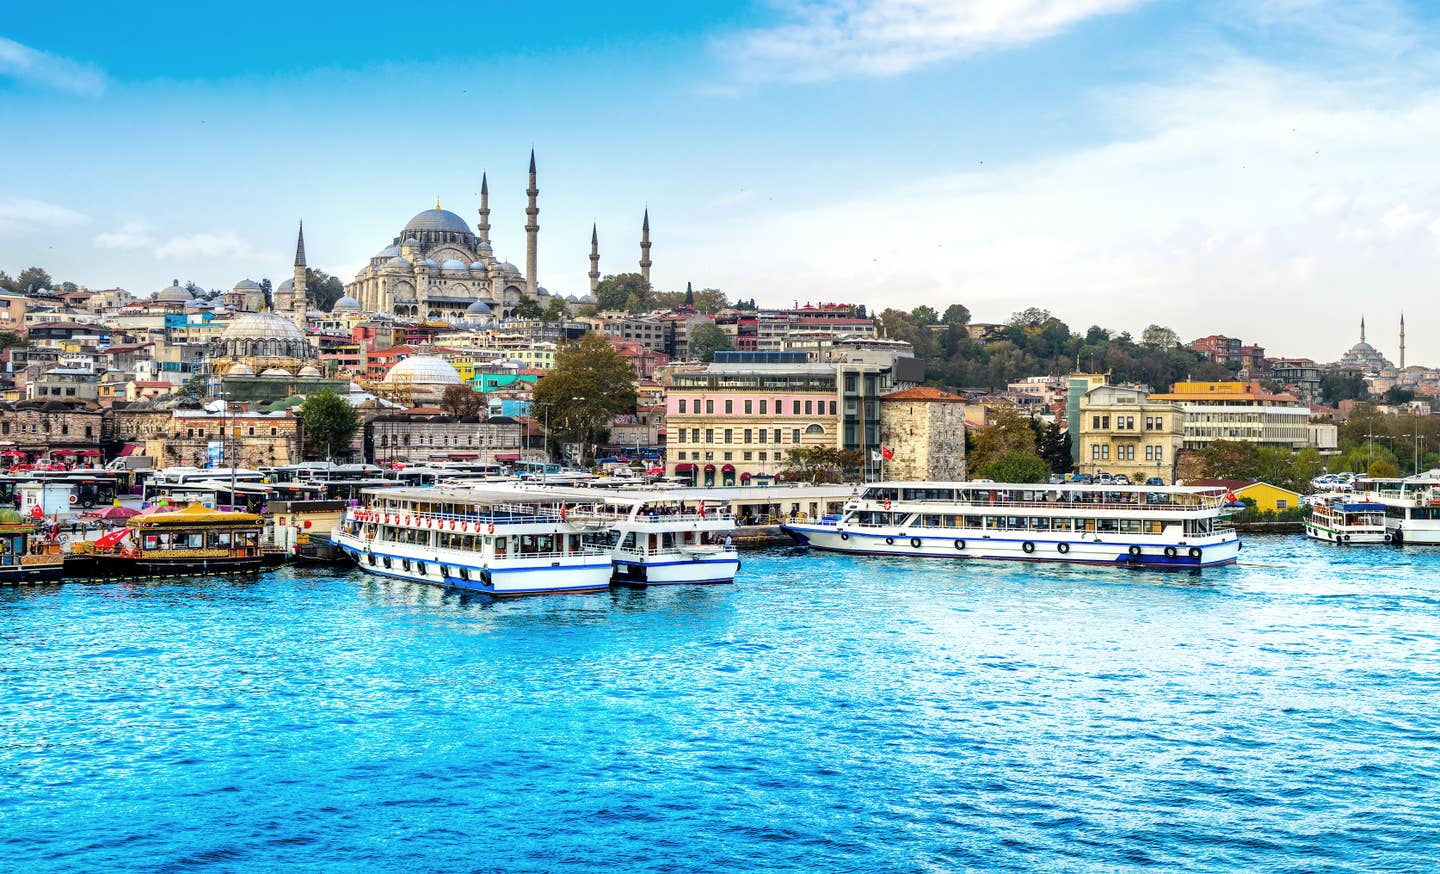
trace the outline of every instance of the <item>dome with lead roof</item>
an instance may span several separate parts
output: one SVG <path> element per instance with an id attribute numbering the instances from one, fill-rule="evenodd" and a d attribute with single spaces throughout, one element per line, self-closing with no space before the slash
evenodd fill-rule
<path id="1" fill-rule="evenodd" d="M 440 265 L 440 269 L 444 271 L 465 271 L 467 268 L 464 262 L 457 259 L 448 259 Z"/>
<path id="2" fill-rule="evenodd" d="M 155 293 L 154 300 L 158 302 L 187 304 L 193 302 L 190 293 L 178 283 L 178 279 L 174 279 L 170 286 Z"/>
<path id="3" fill-rule="evenodd" d="M 357 299 L 346 294 L 336 301 L 332 307 L 332 313 L 337 312 L 359 312 L 361 309 L 361 304 Z"/>
<path id="4" fill-rule="evenodd" d="M 420 212 L 410 220 L 404 228 L 404 232 L 443 231 L 470 234 L 471 230 L 466 221 L 456 214 L 447 210 L 436 208 Z"/>
<path id="5" fill-rule="evenodd" d="M 305 333 L 291 321 L 273 311 L 258 313 L 246 313 L 232 320 L 226 328 L 221 338 L 226 340 L 237 339 L 266 340 L 270 339 L 289 340 L 305 340 Z"/>

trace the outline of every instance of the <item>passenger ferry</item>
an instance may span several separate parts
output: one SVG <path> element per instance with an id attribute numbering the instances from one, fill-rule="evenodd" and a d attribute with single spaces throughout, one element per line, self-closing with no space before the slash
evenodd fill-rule
<path id="1" fill-rule="evenodd" d="M 661 493 L 649 494 L 609 492 L 604 490 L 547 490 L 542 492 L 566 500 L 570 519 L 589 522 L 608 531 L 614 583 L 631 586 L 732 583 L 741 563 L 731 537 L 736 521 L 721 502 L 683 499 Z"/>
<path id="2" fill-rule="evenodd" d="M 1361 544 L 1390 543 L 1394 537 L 1386 531 L 1385 520 L 1386 505 L 1362 500 L 1350 494 L 1335 493 L 1317 496 L 1304 525 L 1307 536 L 1321 541 L 1345 544 Z"/>
<path id="3" fill-rule="evenodd" d="M 563 501 L 542 493 L 433 487 L 367 490 L 363 506 L 348 509 L 331 539 L 367 572 L 502 597 L 534 594 L 598 592 L 608 588 L 613 567 L 605 529 L 569 518 Z"/>
<path id="4" fill-rule="evenodd" d="M 1356 494 L 1363 494 L 1363 501 L 1383 505 L 1385 530 L 1392 543 L 1418 545 L 1440 545 L 1440 470 L 1431 470 L 1416 476 L 1401 478 L 1358 478 L 1355 486 Z"/>
<path id="5" fill-rule="evenodd" d="M 143 513 L 130 518 L 123 529 L 103 535 L 94 542 L 94 558 L 101 575 L 134 576 L 174 576 L 256 570 L 262 566 L 264 558 L 261 540 L 264 522 L 260 515 L 240 512 L 224 512 L 208 509 L 199 503 L 176 511 Z"/>
<path id="6" fill-rule="evenodd" d="M 1002 559 L 1193 569 L 1235 563 L 1241 545 L 1229 518 L 1225 489 L 1208 487 L 1020 484 L 977 482 L 890 482 L 867 485 L 858 497 L 848 502 L 840 516 L 785 524 L 781 527 L 801 545 L 838 552 L 923 557 Z"/>
<path id="7" fill-rule="evenodd" d="M 63 557 L 61 543 L 44 538 L 38 530 L 36 520 L 27 517 L 12 508 L 0 509 L 0 585 L 13 584 L 26 584 L 61 580 L 63 575 Z"/>

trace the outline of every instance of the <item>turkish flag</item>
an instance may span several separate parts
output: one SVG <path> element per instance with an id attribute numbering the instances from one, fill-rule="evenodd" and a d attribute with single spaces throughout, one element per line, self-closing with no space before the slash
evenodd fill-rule
<path id="1" fill-rule="evenodd" d="M 894 450 L 890 447 L 882 447 L 881 451 L 883 460 L 892 460 L 894 456 Z"/>
<path id="2" fill-rule="evenodd" d="M 36 521 L 44 519 L 45 514 L 42 508 L 38 503 L 32 507 L 30 514 Z"/>

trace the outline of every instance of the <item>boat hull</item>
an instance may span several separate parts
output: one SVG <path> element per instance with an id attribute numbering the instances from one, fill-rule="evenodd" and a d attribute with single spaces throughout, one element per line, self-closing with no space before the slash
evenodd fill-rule
<path id="1" fill-rule="evenodd" d="M 1388 532 L 1371 530 L 1357 531 L 1336 530 L 1306 521 L 1305 526 L 1305 532 L 1308 537 L 1319 541 L 1344 545 L 1369 545 L 1390 543 L 1393 538 Z"/>
<path id="2" fill-rule="evenodd" d="M 1435 521 L 1426 520 L 1426 524 L 1422 526 L 1417 524 L 1415 520 L 1386 519 L 1386 533 L 1391 536 L 1392 542 L 1403 545 L 1440 545 L 1440 525 Z"/>
<path id="3" fill-rule="evenodd" d="M 658 557 L 651 557 L 647 559 L 615 557 L 613 582 L 619 585 L 640 586 L 723 584 L 732 583 L 740 568 L 738 557 L 731 553 L 713 557 L 701 557 L 689 558 L 682 555 Z"/>
<path id="4" fill-rule="evenodd" d="M 263 555 L 227 558 L 142 557 L 130 558 L 119 556 L 97 556 L 95 572 L 100 576 L 123 577 L 171 577 L 253 572 L 264 568 Z"/>
<path id="5" fill-rule="evenodd" d="M 63 562 L 58 561 L 41 564 L 36 563 L 0 566 L 0 586 L 41 584 L 62 581 L 64 574 Z"/>
<path id="6" fill-rule="evenodd" d="M 889 532 L 861 532 L 824 525 L 796 523 L 780 526 L 797 543 L 811 548 L 842 553 L 925 558 L 972 559 L 1059 562 L 1110 566 L 1147 567 L 1189 570 L 1232 564 L 1238 559 L 1241 542 L 1234 536 L 1206 540 L 1198 543 L 1186 542 L 1165 543 L 1159 540 L 1101 540 L 971 536 L 959 529 L 942 535 Z"/>
<path id="7" fill-rule="evenodd" d="M 366 572 L 381 576 L 483 594 L 499 598 L 546 594 L 586 594 L 608 590 L 613 567 L 608 557 L 601 555 L 549 558 L 508 562 L 502 566 L 484 566 L 472 555 L 451 551 L 408 554 L 394 548 L 395 544 L 374 545 L 337 531 L 332 540 Z"/>

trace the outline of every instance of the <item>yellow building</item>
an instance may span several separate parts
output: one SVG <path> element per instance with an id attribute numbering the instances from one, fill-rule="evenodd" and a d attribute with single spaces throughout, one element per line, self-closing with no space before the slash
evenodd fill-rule
<path id="1" fill-rule="evenodd" d="M 1299 493 L 1263 482 L 1252 482 L 1240 480 L 1202 479 L 1189 484 L 1201 486 L 1222 486 L 1232 491 L 1237 500 L 1254 502 L 1256 510 L 1262 512 L 1281 512 L 1294 509 L 1301 505 L 1301 497 Z"/>
<path id="2" fill-rule="evenodd" d="M 1309 426 L 1310 410 L 1292 395 L 1267 393 L 1258 382 L 1178 382 L 1168 394 L 1151 395 L 1151 400 L 1181 404 L 1186 412 L 1185 449 L 1205 449 L 1215 440 L 1240 441 L 1288 449 L 1300 449 L 1314 444 Z"/>
<path id="3" fill-rule="evenodd" d="M 1080 401 L 1078 418 L 1079 472 L 1093 475 L 1101 473 L 1124 474 L 1137 484 L 1155 476 L 1169 484 L 1174 482 L 1177 454 L 1184 444 L 1185 411 L 1179 404 L 1156 402 L 1142 389 L 1101 384 L 1085 392 Z"/>

